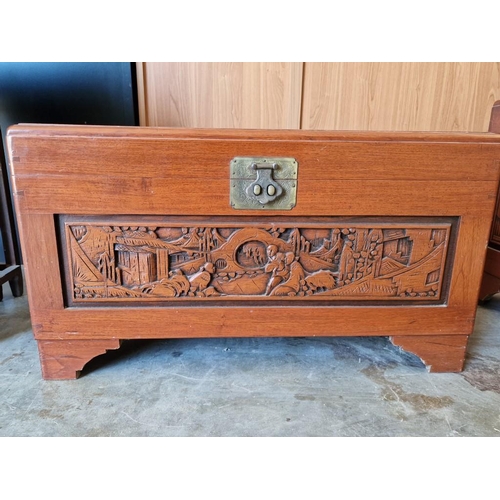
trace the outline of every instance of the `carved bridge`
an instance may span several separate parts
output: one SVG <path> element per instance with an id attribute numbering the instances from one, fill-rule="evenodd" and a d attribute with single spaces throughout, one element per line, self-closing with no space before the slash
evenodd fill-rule
<path id="1" fill-rule="evenodd" d="M 71 291 L 68 295 L 74 304 L 92 302 L 190 300 L 280 299 L 359 300 L 425 300 L 439 301 L 442 297 L 443 279 L 450 238 L 451 223 L 438 222 L 368 223 L 362 220 L 348 223 L 266 224 L 196 224 L 160 223 L 156 225 L 125 225 L 111 219 L 103 222 L 76 221 L 70 217 L 64 224 L 63 237 L 66 250 L 68 281 Z"/>

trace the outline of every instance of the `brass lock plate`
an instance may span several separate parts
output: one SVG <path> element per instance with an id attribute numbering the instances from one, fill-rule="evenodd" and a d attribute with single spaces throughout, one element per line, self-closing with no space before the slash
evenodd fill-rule
<path id="1" fill-rule="evenodd" d="M 258 210 L 262 209 L 273 210 L 290 210 L 295 207 L 296 203 L 298 172 L 298 162 L 293 158 L 249 157 L 235 157 L 230 164 L 230 204 L 235 209 Z"/>

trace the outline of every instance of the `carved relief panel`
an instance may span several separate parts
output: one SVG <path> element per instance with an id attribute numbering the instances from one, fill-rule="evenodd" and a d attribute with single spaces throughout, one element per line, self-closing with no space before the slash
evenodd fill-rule
<path id="1" fill-rule="evenodd" d="M 106 302 L 137 301 L 284 300 L 370 300 L 441 301 L 452 226 L 452 221 L 423 222 L 405 222 L 375 223 L 368 220 L 321 220 L 314 222 L 247 223 L 241 220 L 215 222 L 159 218 L 155 220 L 114 218 L 78 220 L 75 216 L 61 217 L 61 232 L 66 268 L 69 305 Z"/>

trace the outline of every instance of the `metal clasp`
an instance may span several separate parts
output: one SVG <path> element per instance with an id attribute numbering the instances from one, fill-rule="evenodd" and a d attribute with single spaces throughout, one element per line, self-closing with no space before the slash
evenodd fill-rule
<path id="1" fill-rule="evenodd" d="M 257 172 L 257 179 L 245 191 L 250 198 L 253 197 L 262 205 L 266 204 L 273 201 L 283 193 L 283 189 L 273 178 L 273 172 L 279 168 L 279 165 L 275 163 L 267 163 L 264 162 L 260 163 L 253 163 L 250 168 Z"/>
<path id="2" fill-rule="evenodd" d="M 290 210 L 296 205 L 297 177 L 298 164 L 294 158 L 258 158 L 236 157 L 231 162 L 231 185 L 230 192 L 231 206 L 236 209 L 257 209 Z"/>

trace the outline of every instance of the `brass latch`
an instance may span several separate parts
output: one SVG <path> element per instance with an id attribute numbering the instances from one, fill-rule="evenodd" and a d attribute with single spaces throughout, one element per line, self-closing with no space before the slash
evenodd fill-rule
<path id="1" fill-rule="evenodd" d="M 236 157 L 231 162 L 231 181 L 230 194 L 231 206 L 236 209 L 256 209 L 289 210 L 295 206 L 296 202 L 298 164 L 294 158 L 260 158 Z"/>

